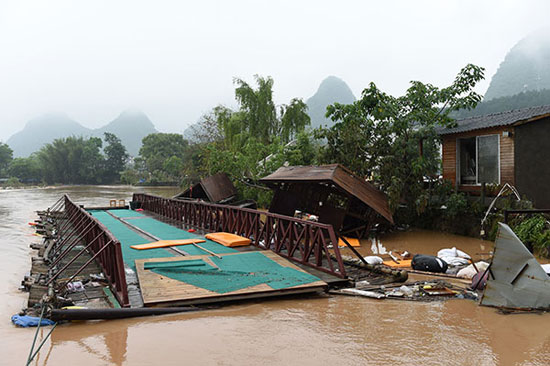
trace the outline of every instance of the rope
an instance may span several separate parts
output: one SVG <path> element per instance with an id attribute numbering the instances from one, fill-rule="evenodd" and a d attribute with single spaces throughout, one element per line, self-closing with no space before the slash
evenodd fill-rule
<path id="1" fill-rule="evenodd" d="M 45 306 L 43 302 L 41 306 L 41 311 L 37 327 L 34 337 L 29 354 L 26 365 L 29 365 L 32 360 L 31 357 L 33 354 L 33 352 L 36 341 L 41 324 L 41 322 L 43 317 Z"/>
<path id="2" fill-rule="evenodd" d="M 30 358 L 29 362 L 28 360 L 27 366 L 31 363 L 34 358 L 38 353 L 42 347 L 46 342 L 50 336 L 51 334 L 58 324 L 59 323 L 55 323 L 52 327 L 49 332 L 44 338 L 36 350 L 32 355 Z"/>
<path id="3" fill-rule="evenodd" d="M 41 307 L 41 311 L 38 324 L 37 327 L 31 347 L 27 361 L 26 365 L 29 366 L 32 361 L 34 358 L 38 353 L 49 337 L 57 325 L 59 323 L 55 323 L 49 332 L 44 338 L 41 342 L 37 349 L 35 351 L 34 349 L 39 331 L 40 329 L 42 318 L 43 320 L 44 311 L 46 307 L 45 303 L 42 303 Z"/>

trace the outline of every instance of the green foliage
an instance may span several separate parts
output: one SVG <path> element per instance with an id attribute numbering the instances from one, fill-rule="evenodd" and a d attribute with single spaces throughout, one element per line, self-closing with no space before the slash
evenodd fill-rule
<path id="1" fill-rule="evenodd" d="M 14 177 L 18 178 L 22 182 L 26 183 L 35 182 L 39 182 L 42 178 L 42 171 L 38 157 L 34 154 L 27 158 L 17 158 L 13 159 L 9 166 L 8 173 L 10 177 Z"/>
<path id="2" fill-rule="evenodd" d="M 513 227 L 514 232 L 523 243 L 527 245 L 531 245 L 536 252 L 541 253 L 548 254 L 548 250 L 550 247 L 550 230 L 547 218 L 542 215 L 538 214 L 523 220 Z"/>
<path id="3" fill-rule="evenodd" d="M 256 185 L 257 180 L 279 168 L 285 162 L 292 164 L 310 164 L 316 159 L 317 147 L 312 141 L 311 135 L 304 131 L 310 123 L 310 119 L 306 112 L 307 106 L 301 99 L 293 98 L 288 105 L 276 106 L 273 100 L 273 78 L 266 78 L 255 75 L 257 87 L 253 87 L 241 79 L 235 79 L 236 88 L 235 94 L 240 110 L 233 111 L 223 106 L 218 106 L 203 116 L 191 130 L 193 144 L 189 152 L 182 161 L 186 184 L 212 174 L 224 172 L 231 177 L 242 198 L 255 199 L 262 205 L 269 202 L 271 192 Z"/>
<path id="4" fill-rule="evenodd" d="M 292 99 L 289 105 L 283 105 L 279 107 L 279 114 L 273 99 L 273 79 L 269 77 L 265 78 L 255 74 L 255 80 L 258 85 L 257 89 L 252 88 L 249 84 L 240 79 L 233 80 L 237 86 L 235 93 L 236 99 L 241 109 L 232 115 L 227 121 L 224 130 L 225 138 L 229 140 L 232 147 L 236 147 L 236 142 L 243 143 L 248 137 L 252 137 L 263 143 L 272 143 L 276 137 L 286 144 L 298 133 L 304 130 L 310 123 L 310 118 L 307 114 L 307 105 L 300 99 L 296 98 Z"/>
<path id="5" fill-rule="evenodd" d="M 11 187 L 16 188 L 20 187 L 22 185 L 18 178 L 14 177 L 10 177 L 6 182 L 4 185 L 7 187 Z"/>
<path id="6" fill-rule="evenodd" d="M 300 165 L 315 165 L 317 160 L 318 148 L 313 139 L 311 133 L 303 131 L 299 133 L 292 144 L 288 144 L 282 149 L 283 159 L 279 159 L 291 166 Z"/>
<path id="7" fill-rule="evenodd" d="M 270 77 L 265 78 L 255 74 L 255 80 L 258 86 L 256 90 L 243 80 L 236 78 L 233 82 L 238 86 L 235 90 L 235 96 L 243 116 L 241 120 L 241 131 L 246 131 L 252 136 L 264 143 L 269 143 L 272 136 L 276 136 L 279 129 L 275 104 L 273 101 L 273 79 Z"/>
<path id="8" fill-rule="evenodd" d="M 103 141 L 95 136 L 88 139 L 81 137 L 72 137 L 57 139 L 41 148 L 39 152 L 26 159 L 15 159 L 10 168 L 11 175 L 18 177 L 23 181 L 28 180 L 43 180 L 48 183 L 75 184 L 98 184 L 119 182 L 119 173 L 124 169 L 128 155 L 125 148 L 115 134 L 105 133 L 105 140 L 107 144 L 104 150 L 105 156 L 101 152 Z"/>
<path id="9" fill-rule="evenodd" d="M 406 202 L 408 207 L 416 211 L 418 205 L 423 205 L 424 178 L 438 174 L 439 162 L 438 137 L 436 131 L 437 126 L 453 126 L 453 119 L 448 114 L 462 108 L 472 108 L 480 101 L 481 96 L 472 90 L 483 77 L 484 69 L 473 65 L 468 65 L 460 71 L 451 86 L 440 88 L 414 80 L 404 96 L 394 97 L 383 92 L 372 83 L 363 91 L 361 99 L 350 105 L 333 104 L 327 108 L 327 114 L 337 123 L 331 128 L 322 128 L 316 131 L 316 136 L 327 141 L 320 154 L 321 163 L 342 163 L 359 175 L 365 177 L 372 176 L 375 182 L 388 194 L 390 207 L 393 211 L 402 201 Z"/>
<path id="10" fill-rule="evenodd" d="M 121 172 L 120 177 L 120 179 L 121 183 L 130 185 L 134 185 L 139 182 L 140 178 L 139 172 L 136 170 L 132 168 L 128 168 Z"/>
<path id="11" fill-rule="evenodd" d="M 162 182 L 180 179 L 182 173 L 183 165 L 182 161 L 187 157 L 189 150 L 189 146 L 188 141 L 184 139 L 182 135 L 173 133 L 155 133 L 147 136 L 143 139 L 143 143 L 140 152 L 140 160 L 138 160 L 138 164 L 142 163 L 144 167 L 150 175 L 150 180 L 154 182 Z"/>
<path id="12" fill-rule="evenodd" d="M 290 104 L 281 106 L 281 112 L 280 131 L 276 131 L 280 136 L 283 142 L 287 142 L 293 140 L 297 133 L 302 133 L 311 121 L 306 112 L 307 106 L 301 99 L 295 98 L 291 100 Z"/>
<path id="13" fill-rule="evenodd" d="M 57 139 L 50 144 L 45 145 L 38 153 L 38 158 L 42 167 L 43 177 L 46 182 L 50 184 L 54 183 L 71 184 L 96 184 L 101 182 L 102 178 L 104 161 L 100 149 L 102 146 L 102 140 L 98 138 L 85 139 L 81 137 L 67 137 L 69 138 Z"/>
<path id="14" fill-rule="evenodd" d="M 1 177 L 6 174 L 6 171 L 9 165 L 13 158 L 13 152 L 11 148 L 6 144 L 0 142 L 0 177 Z"/>
<path id="15" fill-rule="evenodd" d="M 105 157 L 105 169 L 103 181 L 107 183 L 114 183 L 120 181 L 120 172 L 124 170 L 127 161 L 129 157 L 125 147 L 122 144 L 120 139 L 114 134 L 106 132 L 104 134 L 104 138 L 107 145 L 104 149 Z"/>
<path id="16" fill-rule="evenodd" d="M 458 218 L 467 213 L 469 208 L 468 202 L 465 195 L 462 193 L 452 193 L 448 198 L 446 202 L 446 206 L 445 215 L 450 218 Z"/>
<path id="17" fill-rule="evenodd" d="M 163 165 L 163 171 L 170 177 L 178 181 L 181 180 L 182 170 L 183 172 L 183 162 L 181 158 L 177 156 L 173 155 L 171 157 L 166 160 L 165 161 Z"/>

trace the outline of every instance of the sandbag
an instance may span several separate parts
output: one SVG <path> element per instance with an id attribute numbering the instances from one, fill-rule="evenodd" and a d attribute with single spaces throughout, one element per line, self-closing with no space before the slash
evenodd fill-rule
<path id="1" fill-rule="evenodd" d="M 442 249 L 437 253 L 437 257 L 445 261 L 448 265 L 453 266 L 457 266 L 466 265 L 470 263 L 471 257 L 466 253 L 460 250 L 455 247 L 449 248 Z"/>
<path id="2" fill-rule="evenodd" d="M 475 263 L 477 270 L 476 272 L 476 270 L 472 264 L 466 267 L 461 269 L 456 275 L 459 277 L 468 279 L 472 279 L 478 272 L 478 271 L 482 272 L 486 270 L 489 265 L 488 263 L 483 261 L 478 261 L 480 262 Z"/>
<path id="3" fill-rule="evenodd" d="M 369 264 L 374 265 L 381 264 L 383 263 L 383 259 L 381 257 L 377 256 L 367 256 L 363 259 Z"/>
<path id="4" fill-rule="evenodd" d="M 429 255 L 417 254 L 412 259 L 411 265 L 414 270 L 418 270 L 431 272 L 438 273 L 445 273 L 448 267 L 447 263 L 441 259 L 437 257 Z"/>

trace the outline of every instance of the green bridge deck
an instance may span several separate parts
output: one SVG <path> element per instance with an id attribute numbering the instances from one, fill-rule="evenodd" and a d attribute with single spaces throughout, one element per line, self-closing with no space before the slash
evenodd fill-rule
<path id="1" fill-rule="evenodd" d="M 168 249 L 162 248 L 143 250 L 132 249 L 131 246 L 141 244 L 150 243 L 150 240 L 134 230 L 124 223 L 111 216 L 109 213 L 127 221 L 132 225 L 151 234 L 163 240 L 186 239 L 194 239 L 199 238 L 207 241 L 199 245 L 204 248 L 219 254 L 237 252 L 234 248 L 229 248 L 200 236 L 175 227 L 134 211 L 121 209 L 115 209 L 106 211 L 88 211 L 98 220 L 120 241 L 124 261 L 126 265 L 135 270 L 135 260 L 152 258 L 173 257 L 178 255 Z M 208 253 L 192 245 L 182 245 L 175 247 L 191 255 L 204 255 Z"/>
<path id="2" fill-rule="evenodd" d="M 302 293 L 309 283 L 317 289 L 324 284 L 319 278 L 304 271 L 274 253 L 250 252 L 241 252 L 165 223 L 138 212 L 124 209 L 114 209 L 112 210 L 90 210 L 89 212 L 98 220 L 120 241 L 124 263 L 137 272 L 145 304 L 166 301 L 190 301 L 227 295 L 271 291 L 271 290 L 300 289 Z M 139 250 L 131 248 L 132 245 L 144 244 L 153 241 L 131 227 L 131 225 L 161 240 L 192 239 L 200 239 L 207 240 L 201 246 L 217 254 L 224 255 L 223 260 L 209 255 L 207 263 L 202 261 L 208 253 L 192 245 L 175 246 L 189 255 L 184 257 L 166 248 Z M 158 262 L 161 257 L 172 263 L 162 262 L 153 266 L 150 261 Z M 201 258 L 199 266 L 190 261 L 193 258 Z M 184 260 L 188 264 L 182 265 L 180 260 Z"/>

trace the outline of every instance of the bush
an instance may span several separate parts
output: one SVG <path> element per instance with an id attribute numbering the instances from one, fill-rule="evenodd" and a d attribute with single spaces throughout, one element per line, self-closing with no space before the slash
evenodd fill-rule
<path id="1" fill-rule="evenodd" d="M 541 255 L 548 256 L 550 247 L 550 235 L 549 224 L 547 218 L 541 214 L 537 214 L 519 222 L 513 229 L 520 240 L 527 246 L 533 248 L 533 251 Z"/>
<path id="2" fill-rule="evenodd" d="M 463 193 L 454 193 L 450 195 L 445 204 L 446 208 L 445 212 L 445 216 L 449 218 L 455 218 L 459 216 L 464 215 L 469 211 L 468 201 Z"/>
<path id="3" fill-rule="evenodd" d="M 19 180 L 19 179 L 15 177 L 11 177 L 6 181 L 5 186 L 8 187 L 12 187 L 16 188 L 21 186 L 22 185 Z"/>

